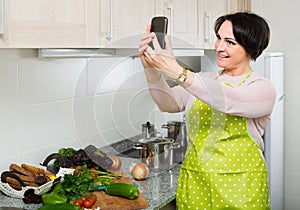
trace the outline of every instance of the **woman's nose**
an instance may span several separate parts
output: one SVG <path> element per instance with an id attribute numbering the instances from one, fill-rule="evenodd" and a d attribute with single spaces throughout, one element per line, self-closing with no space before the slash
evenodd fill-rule
<path id="1" fill-rule="evenodd" d="M 225 47 L 224 43 L 226 42 L 219 40 L 218 39 L 215 43 L 215 47 L 216 51 L 223 51 L 224 49 L 224 45 Z"/>

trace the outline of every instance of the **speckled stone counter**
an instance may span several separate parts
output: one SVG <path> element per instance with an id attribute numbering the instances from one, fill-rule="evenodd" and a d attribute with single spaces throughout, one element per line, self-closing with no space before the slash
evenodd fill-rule
<path id="1" fill-rule="evenodd" d="M 159 209 L 163 207 L 172 201 L 175 197 L 180 165 L 174 165 L 171 169 L 167 170 L 157 171 L 150 170 L 150 175 L 148 179 L 141 181 L 135 181 L 131 175 L 129 171 L 129 166 L 133 163 L 139 162 L 140 160 L 136 158 L 132 158 L 124 156 L 120 156 L 122 162 L 122 166 L 120 170 L 122 171 L 132 179 L 132 181 L 138 185 L 140 191 L 148 202 L 148 206 L 147 210 L 154 210 Z M 38 204 L 26 204 L 20 199 L 12 198 L 5 195 L 0 191 L 0 207 L 17 207 L 22 208 L 28 210 L 34 210 L 38 209 L 42 205 Z M 119 152 L 132 143 L 128 142 L 123 142 L 122 144 L 118 144 L 118 148 L 109 146 L 103 149 L 110 155 L 111 155 Z"/>

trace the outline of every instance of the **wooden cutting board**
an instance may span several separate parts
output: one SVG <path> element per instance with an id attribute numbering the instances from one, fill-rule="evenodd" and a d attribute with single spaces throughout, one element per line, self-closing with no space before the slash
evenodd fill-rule
<path id="1" fill-rule="evenodd" d="M 107 195 L 105 192 L 101 191 L 97 191 L 93 193 L 97 195 L 97 200 L 95 204 L 93 205 L 93 209 L 100 207 L 101 210 L 129 210 L 140 209 L 144 209 L 148 207 L 148 203 L 146 199 L 144 197 L 140 191 L 138 198 L 134 200 L 132 200 L 116 196 Z M 120 182 L 125 183 L 132 184 L 132 182 L 130 178 L 123 173 L 122 172 L 122 177 L 114 181 L 116 182 Z"/>

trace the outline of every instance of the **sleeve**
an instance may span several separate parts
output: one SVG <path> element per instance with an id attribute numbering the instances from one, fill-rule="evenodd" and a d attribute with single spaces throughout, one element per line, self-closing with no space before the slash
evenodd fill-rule
<path id="1" fill-rule="evenodd" d="M 197 98 L 206 103 L 210 105 L 214 108 L 222 112 L 234 115 L 241 116 L 249 118 L 255 118 L 264 116 L 268 115 L 272 112 L 273 108 L 276 98 L 276 93 L 274 87 L 270 81 L 262 77 L 257 77 L 253 76 L 248 78 L 247 83 L 246 82 L 242 85 L 234 88 L 229 86 L 218 80 L 208 77 L 206 77 L 200 74 L 196 74 L 195 79 L 193 83 L 187 90 L 193 95 Z"/>
<path id="2" fill-rule="evenodd" d="M 190 94 L 187 90 L 182 87 L 178 85 L 171 88 L 163 78 L 160 78 L 160 79 L 157 83 L 153 84 L 148 84 L 149 89 L 152 97 L 157 105 L 161 111 L 166 112 L 180 112 L 184 110 L 185 108 L 186 103 Z"/>

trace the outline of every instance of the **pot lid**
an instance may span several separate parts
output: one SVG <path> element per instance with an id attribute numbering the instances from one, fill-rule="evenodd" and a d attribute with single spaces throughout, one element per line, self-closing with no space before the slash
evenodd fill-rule
<path id="1" fill-rule="evenodd" d="M 170 138 L 158 137 L 154 137 L 152 138 L 146 139 L 142 139 L 141 138 L 140 143 L 149 144 L 169 144 L 173 142 L 174 140 Z"/>

